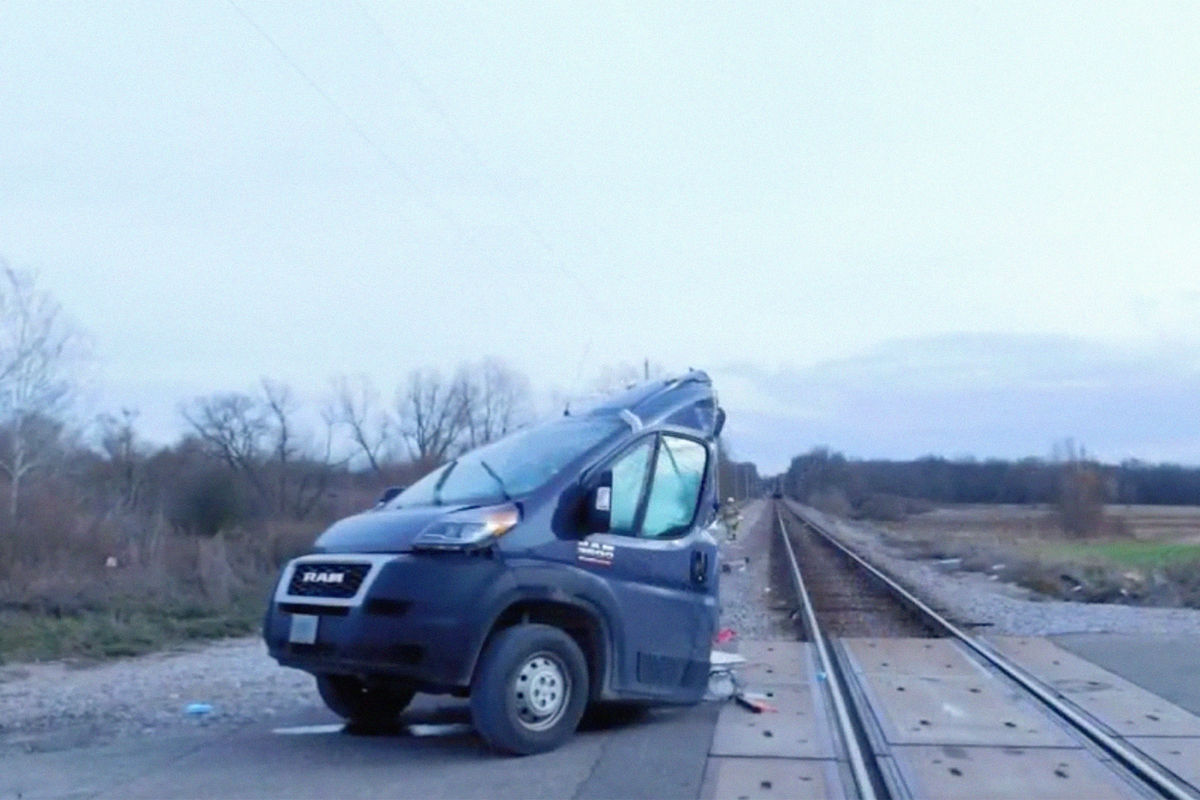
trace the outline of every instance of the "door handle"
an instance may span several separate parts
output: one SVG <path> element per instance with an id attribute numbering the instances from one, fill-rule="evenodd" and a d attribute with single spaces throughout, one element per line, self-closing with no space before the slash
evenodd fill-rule
<path id="1" fill-rule="evenodd" d="M 704 551 L 697 550 L 692 552 L 691 567 L 691 576 L 693 583 L 700 585 L 705 584 L 707 580 L 708 564 L 708 554 Z"/>

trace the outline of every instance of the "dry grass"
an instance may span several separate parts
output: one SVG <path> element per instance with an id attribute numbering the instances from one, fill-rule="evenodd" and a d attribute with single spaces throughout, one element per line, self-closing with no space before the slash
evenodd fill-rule
<path id="1" fill-rule="evenodd" d="M 164 520 L 109 515 L 95 520 L 40 505 L 41 515 L 30 515 L 16 532 L 6 531 L 5 556 L 0 572 L 0 661 L 123 655 L 144 652 L 192 639 L 248 633 L 260 623 L 266 598 L 281 563 L 308 548 L 322 525 L 270 523 L 254 529 L 233 529 L 208 539 L 176 533 Z"/>
<path id="2" fill-rule="evenodd" d="M 881 525 L 892 543 L 912 557 L 942 559 L 947 566 L 989 573 L 1052 597 L 1100 602 L 1116 602 L 1154 605 L 1200 607 L 1200 507 L 1108 506 L 1105 526 L 1097 535 L 1083 540 L 1063 533 L 1053 509 L 1047 506 L 970 506 L 942 507 L 929 513 Z"/>

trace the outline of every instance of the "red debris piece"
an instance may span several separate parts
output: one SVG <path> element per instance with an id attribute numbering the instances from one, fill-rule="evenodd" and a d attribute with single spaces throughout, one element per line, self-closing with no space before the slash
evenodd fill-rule
<path id="1" fill-rule="evenodd" d="M 777 708 L 761 700 L 749 698 L 740 692 L 734 695 L 734 699 L 737 704 L 755 713 L 778 713 Z"/>
<path id="2" fill-rule="evenodd" d="M 730 628 L 724 628 L 717 632 L 714 638 L 714 642 L 717 644 L 723 644 L 735 638 L 736 632 Z"/>

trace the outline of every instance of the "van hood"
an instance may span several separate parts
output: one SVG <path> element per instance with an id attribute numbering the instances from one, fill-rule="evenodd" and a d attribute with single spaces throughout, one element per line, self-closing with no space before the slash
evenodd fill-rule
<path id="1" fill-rule="evenodd" d="M 317 538 L 313 548 L 314 553 L 399 553 L 411 551 L 413 541 L 419 533 L 435 520 L 447 514 L 473 507 L 469 505 L 452 505 L 448 506 L 426 506 L 409 508 L 372 510 L 343 519 L 335 523 Z"/>

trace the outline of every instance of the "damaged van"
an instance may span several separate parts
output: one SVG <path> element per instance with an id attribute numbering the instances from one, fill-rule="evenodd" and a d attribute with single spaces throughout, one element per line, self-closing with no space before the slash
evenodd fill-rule
<path id="1" fill-rule="evenodd" d="M 725 419 L 707 374 L 695 370 L 677 378 L 642 384 L 582 412 L 559 417 L 464 454 L 368 511 L 337 522 L 317 539 L 312 552 L 285 565 L 266 616 L 264 634 L 271 655 L 281 664 L 313 673 L 325 704 L 348 721 L 363 724 L 393 723 L 417 691 L 468 696 L 475 727 L 492 747 L 524 755 L 554 749 L 572 735 L 587 705 L 612 701 L 685 704 L 698 702 L 705 692 L 718 610 L 716 542 L 710 528 L 716 518 L 716 440 Z"/>

